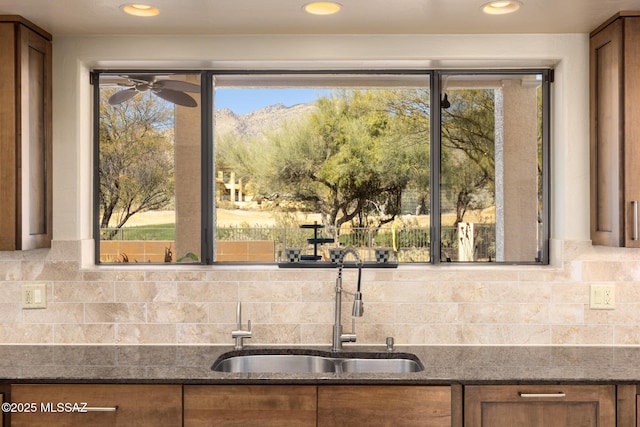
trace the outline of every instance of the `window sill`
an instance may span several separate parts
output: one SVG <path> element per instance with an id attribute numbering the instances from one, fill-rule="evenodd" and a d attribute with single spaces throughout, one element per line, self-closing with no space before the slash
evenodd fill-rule
<path id="1" fill-rule="evenodd" d="M 302 262 L 280 262 L 277 264 L 279 268 L 337 268 L 338 264 L 325 261 L 318 262 L 314 261 Z M 364 262 L 363 268 L 398 268 L 398 263 L 396 262 L 379 263 L 373 262 Z M 353 262 L 346 262 L 343 267 L 346 268 L 357 268 L 356 264 Z"/>

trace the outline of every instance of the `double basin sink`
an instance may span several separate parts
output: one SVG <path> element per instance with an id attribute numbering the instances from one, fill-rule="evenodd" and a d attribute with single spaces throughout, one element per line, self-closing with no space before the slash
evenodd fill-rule
<path id="1" fill-rule="evenodd" d="M 424 371 L 424 366 L 415 355 L 408 353 L 374 353 L 368 352 L 340 353 L 334 353 L 312 350 L 297 350 L 258 349 L 225 353 L 218 358 L 211 369 L 218 372 L 241 373 L 396 373 L 407 373 Z"/>

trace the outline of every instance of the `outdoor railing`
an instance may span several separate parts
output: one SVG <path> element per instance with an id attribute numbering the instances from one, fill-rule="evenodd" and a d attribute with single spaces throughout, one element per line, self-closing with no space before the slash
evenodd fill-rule
<path id="1" fill-rule="evenodd" d="M 430 262 L 430 232 L 428 227 L 404 227 L 364 228 L 353 227 L 342 231 L 336 239 L 336 243 L 320 245 L 318 253 L 325 256 L 329 248 L 338 245 L 345 247 L 351 246 L 357 249 L 364 260 L 375 261 L 375 248 L 390 248 L 396 250 L 396 260 L 400 262 Z M 285 248 L 301 248 L 303 254 L 313 254 L 313 246 L 306 241 L 314 235 L 307 229 L 284 227 L 262 226 L 250 226 L 216 227 L 216 240 L 233 241 L 272 240 L 275 244 L 275 262 L 285 260 Z M 491 224 L 474 224 L 473 261 L 491 261 L 495 259 L 495 226 Z M 136 227 L 118 229 L 112 240 L 175 240 L 175 228 L 144 228 L 144 232 Z M 458 253 L 459 239 L 455 227 L 442 227 L 442 261 L 459 261 Z M 329 228 L 318 230 L 318 237 L 336 237 Z M 112 229 L 102 229 L 102 235 L 106 236 Z"/>

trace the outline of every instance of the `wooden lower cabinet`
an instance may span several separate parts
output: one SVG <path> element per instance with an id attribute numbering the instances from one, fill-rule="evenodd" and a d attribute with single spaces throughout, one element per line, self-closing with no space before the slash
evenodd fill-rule
<path id="1" fill-rule="evenodd" d="M 617 385 L 617 427 L 640 427 L 640 385 L 631 384 Z"/>
<path id="2" fill-rule="evenodd" d="M 268 427 L 293 426 L 297 427 L 316 426 L 316 412 L 317 386 L 290 386 L 268 385 L 264 386 L 248 385 L 222 385 L 218 386 L 210 385 L 184 385 L 184 427 L 221 426 L 249 426 Z"/>
<path id="3" fill-rule="evenodd" d="M 161 426 L 174 427 L 182 425 L 182 385 L 134 385 L 96 384 L 14 384 L 11 388 L 11 402 L 15 404 L 17 412 L 11 412 L 11 426 L 16 427 L 64 426 L 68 427 L 81 426 L 104 427 L 135 426 Z M 88 412 L 79 412 L 80 409 L 88 409 Z M 29 412 L 24 412 L 31 409 L 36 409 Z"/>
<path id="4" fill-rule="evenodd" d="M 13 384 L 10 390 L 10 401 L 17 410 L 10 414 L 11 427 L 72 426 L 158 426 L 181 427 L 224 426 L 259 426 L 330 427 L 334 426 L 455 427 L 467 427 L 640 427 L 640 385 L 499 385 L 450 386 L 374 385 L 148 385 L 116 384 Z M 86 405 L 99 411 L 80 412 Z M 27 404 L 34 410 L 26 413 Z"/>
<path id="5" fill-rule="evenodd" d="M 448 386 L 307 386 L 297 385 L 285 386 L 267 385 L 263 386 L 247 385 L 236 386 L 228 385 L 184 385 L 184 427 L 223 426 L 258 426 L 262 427 L 277 426 L 316 426 L 320 427 L 339 426 L 413 426 L 452 427 L 452 387 Z"/>
<path id="6" fill-rule="evenodd" d="M 480 385 L 478 386 L 465 386 L 464 391 L 464 423 L 465 427 L 584 427 L 616 427 L 616 387 L 611 385 Z"/>
<path id="7" fill-rule="evenodd" d="M 450 386 L 318 386 L 318 427 L 341 426 L 390 426 L 397 427 L 414 426 L 447 427 L 452 426 L 452 391 Z"/>

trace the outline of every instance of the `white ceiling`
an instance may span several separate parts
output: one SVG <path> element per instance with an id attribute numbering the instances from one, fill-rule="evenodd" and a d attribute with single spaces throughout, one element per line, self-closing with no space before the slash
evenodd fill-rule
<path id="1" fill-rule="evenodd" d="M 126 15 L 119 8 L 127 0 L 0 0 L 0 14 L 13 14 L 25 17 L 54 35 L 143 34 L 404 34 L 560 33 L 588 33 L 620 10 L 640 10 L 640 0 L 522 0 L 524 6 L 517 12 L 510 15 L 492 16 L 483 14 L 479 8 L 489 0 L 338 0 L 344 7 L 339 14 L 328 16 L 312 16 L 303 12 L 302 7 L 308 0 L 148 0 L 148 3 L 160 9 L 161 13 L 157 17 L 143 18 Z M 147 0 L 134 0 L 133 3 L 141 3 Z"/>

